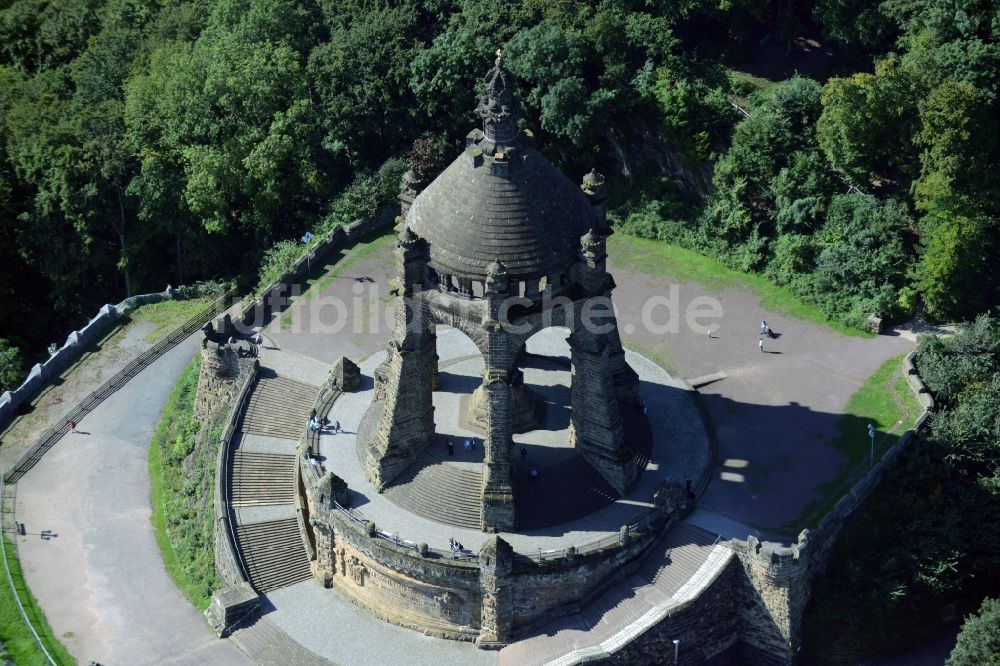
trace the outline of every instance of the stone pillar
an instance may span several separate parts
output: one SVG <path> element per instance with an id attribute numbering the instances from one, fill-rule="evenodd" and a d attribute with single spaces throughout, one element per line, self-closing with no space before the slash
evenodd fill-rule
<path id="1" fill-rule="evenodd" d="M 784 547 L 769 543 L 762 543 L 751 535 L 746 542 L 733 542 L 735 551 L 743 567 L 746 577 L 748 599 L 739 607 L 743 625 L 741 642 L 772 664 L 793 664 L 800 644 L 801 621 L 809 597 L 809 586 L 807 550 L 808 529 L 800 534 L 797 542 L 790 547 Z"/>
<path id="2" fill-rule="evenodd" d="M 607 199 L 606 186 L 606 181 L 602 174 L 593 169 L 589 173 L 584 176 L 581 185 L 581 189 L 588 199 L 595 214 L 595 218 L 598 223 L 598 231 L 607 235 L 612 233 L 606 222 L 606 203 Z"/>
<path id="3" fill-rule="evenodd" d="M 513 426 L 513 401 L 510 383 L 510 372 L 513 360 L 512 341 L 498 319 L 501 304 L 508 294 L 508 270 L 502 262 L 495 261 L 488 264 L 485 285 L 486 311 L 484 325 L 487 342 L 484 357 L 486 367 L 481 391 L 486 434 L 482 489 L 482 529 L 489 532 L 514 530 L 516 526 L 516 519 L 510 457 Z"/>
<path id="4" fill-rule="evenodd" d="M 511 435 L 512 431 L 511 418 L 512 400 L 511 389 L 506 372 L 495 368 L 487 368 L 484 373 L 485 406 L 488 426 L 486 434 L 482 486 L 482 529 L 487 532 L 512 531 L 516 528 L 516 516 L 511 471 L 510 452 L 512 444 Z"/>
<path id="5" fill-rule="evenodd" d="M 615 286 L 613 278 L 606 270 L 606 235 L 596 230 L 592 229 L 580 239 L 580 259 L 577 265 L 577 279 L 589 295 L 600 299 L 592 302 L 591 319 L 600 324 L 607 331 L 602 333 L 608 350 L 608 368 L 619 400 L 630 402 L 638 401 L 639 378 L 637 374 L 626 362 L 617 323 L 611 303 L 611 295 Z"/>
<path id="6" fill-rule="evenodd" d="M 588 331 L 579 325 L 569 338 L 572 364 L 571 377 L 571 395 L 572 411 L 570 427 L 570 440 L 587 462 L 621 494 L 625 494 L 636 479 L 639 471 L 636 452 L 625 443 L 617 393 L 612 380 L 609 352 L 606 336 Z"/>
<path id="7" fill-rule="evenodd" d="M 202 362 L 194 407 L 195 419 L 202 423 L 210 421 L 219 409 L 225 407 L 235 390 L 241 369 L 235 349 L 230 344 L 211 345 L 201 350 Z"/>
<path id="8" fill-rule="evenodd" d="M 376 380 L 383 384 L 374 391 L 382 400 L 374 401 L 369 409 L 380 409 L 379 427 L 363 446 L 367 479 L 380 491 L 410 464 L 430 443 L 434 430 L 432 395 L 434 376 L 436 339 L 430 317 L 420 293 L 426 266 L 426 245 L 410 229 L 403 229 L 396 252 L 397 261 L 395 323 L 388 347 L 388 357 L 376 373 Z"/>
<path id="9" fill-rule="evenodd" d="M 400 214 L 399 223 L 397 226 L 397 233 L 401 232 L 407 216 L 414 200 L 422 189 L 425 183 L 421 176 L 411 169 L 402 174 L 400 183 L 398 199 L 400 206 Z"/>
<path id="10" fill-rule="evenodd" d="M 499 649 L 510 643 L 513 638 L 512 580 L 514 552 L 510 544 L 496 536 L 490 536 L 479 551 L 480 573 L 480 584 L 482 599 L 480 618 L 480 633 L 476 643 L 482 649 Z"/>

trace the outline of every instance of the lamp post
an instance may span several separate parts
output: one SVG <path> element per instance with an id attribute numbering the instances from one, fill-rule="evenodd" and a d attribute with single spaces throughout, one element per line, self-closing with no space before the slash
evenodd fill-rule
<path id="1" fill-rule="evenodd" d="M 873 467 L 874 461 L 874 449 L 875 427 L 871 422 L 867 427 L 868 432 L 870 439 L 870 467 Z"/>
<path id="2" fill-rule="evenodd" d="M 681 642 L 680 639 L 673 639 L 672 644 L 673 642 L 674 648 L 674 659 L 673 664 L 675 666 L 679 663 L 678 658 L 679 646 Z"/>

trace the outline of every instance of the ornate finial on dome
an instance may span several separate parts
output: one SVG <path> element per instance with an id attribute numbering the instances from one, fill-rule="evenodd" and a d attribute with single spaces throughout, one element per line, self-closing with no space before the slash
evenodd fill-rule
<path id="1" fill-rule="evenodd" d="M 606 182 L 604 176 L 593 169 L 583 177 L 581 188 L 587 196 L 603 196 L 605 192 L 605 186 Z"/>
<path id="2" fill-rule="evenodd" d="M 495 65 L 484 78 L 485 94 L 481 99 L 476 111 L 484 121 L 484 133 L 487 139 L 495 144 L 510 144 L 518 138 L 517 119 L 517 101 L 514 96 L 514 80 L 512 74 L 505 68 L 502 51 L 497 48 Z"/>
<path id="3" fill-rule="evenodd" d="M 585 247 L 592 247 L 598 245 L 604 238 L 592 227 L 581 238 L 581 244 Z"/>
<path id="4" fill-rule="evenodd" d="M 405 226 L 400 235 L 399 239 L 402 244 L 411 244 L 418 240 L 418 237 L 412 230 L 409 226 Z"/>
<path id="5" fill-rule="evenodd" d="M 499 294 L 506 293 L 508 288 L 508 266 L 498 258 L 496 258 L 486 266 L 486 278 L 485 285 L 487 294 Z"/>

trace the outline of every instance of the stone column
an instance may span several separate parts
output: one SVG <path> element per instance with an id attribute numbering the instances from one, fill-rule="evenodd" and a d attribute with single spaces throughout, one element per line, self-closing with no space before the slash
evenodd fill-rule
<path id="1" fill-rule="evenodd" d="M 793 664 L 800 645 L 802 617 L 808 601 L 810 589 L 808 539 L 808 530 L 804 530 L 789 548 L 770 543 L 762 543 L 751 535 L 746 542 L 734 541 L 733 547 L 745 572 L 745 599 L 739 606 L 742 621 L 741 642 L 756 653 L 761 661 L 778 664 Z"/>
<path id="2" fill-rule="evenodd" d="M 380 409 L 378 428 L 364 446 L 367 479 L 380 491 L 410 464 L 429 445 L 434 433 L 432 394 L 436 366 L 435 355 L 436 340 L 432 322 L 420 292 L 426 266 L 426 246 L 410 229 L 404 229 L 396 251 L 397 265 L 395 315 L 395 325 L 388 347 L 388 357 L 376 373 L 378 382 L 385 384 L 376 388 L 376 394 L 385 396 L 368 409 Z"/>
<path id="3" fill-rule="evenodd" d="M 577 267 L 578 280 L 589 295 L 602 299 L 593 301 L 591 307 L 592 319 L 601 324 L 605 332 L 601 334 L 608 349 L 608 369 L 619 400 L 630 402 L 638 401 L 639 378 L 637 374 L 626 362 L 617 322 L 611 302 L 611 295 L 615 285 L 613 278 L 606 270 L 606 235 L 597 230 L 592 229 L 581 238 L 580 257 Z"/>
<path id="4" fill-rule="evenodd" d="M 476 645 L 483 649 L 499 649 L 510 643 L 513 638 L 512 578 L 514 553 L 510 544 L 496 536 L 490 536 L 479 551 L 480 573 L 480 585 L 482 597 L 482 603 L 480 615 L 480 632 Z"/>
<path id="5" fill-rule="evenodd" d="M 397 219 L 395 229 L 397 233 L 401 232 L 408 214 L 413 202 L 418 194 L 422 190 L 425 183 L 424 179 L 411 168 L 403 174 L 400 181 L 398 199 L 400 206 L 400 215 Z"/>
<path id="6" fill-rule="evenodd" d="M 481 389 L 483 417 L 486 432 L 482 488 L 482 530 L 492 532 L 513 530 L 516 526 L 516 519 L 510 457 L 513 426 L 513 401 L 510 383 L 513 356 L 511 339 L 499 318 L 499 312 L 509 288 L 507 267 L 501 262 L 495 261 L 488 264 L 485 285 L 486 313 L 482 324 L 486 334 L 484 383 Z"/>
<path id="7" fill-rule="evenodd" d="M 625 442 L 617 393 L 612 380 L 608 345 L 605 336 L 590 332 L 579 326 L 569 337 L 572 364 L 571 377 L 571 395 L 572 411 L 570 427 L 570 440 L 587 462 L 621 494 L 625 494 L 638 476 L 637 454 Z"/>

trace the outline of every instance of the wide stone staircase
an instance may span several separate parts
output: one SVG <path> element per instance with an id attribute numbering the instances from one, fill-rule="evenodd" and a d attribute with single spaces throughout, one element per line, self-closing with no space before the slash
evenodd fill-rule
<path id="1" fill-rule="evenodd" d="M 606 657 L 632 640 L 666 616 L 670 609 L 686 602 L 725 567 L 733 554 L 726 546 L 717 544 L 717 535 L 683 522 L 671 528 L 659 541 L 635 573 L 603 594 L 577 614 L 560 619 L 541 628 L 532 635 L 506 647 L 498 653 L 498 666 L 514 666 L 569 665 Z"/>
<path id="2" fill-rule="evenodd" d="M 237 534 L 249 574 L 253 585 L 259 592 L 264 593 L 308 579 L 311 575 L 309 563 L 296 518 L 237 525 Z"/>
<path id="3" fill-rule="evenodd" d="M 288 439 L 297 441 L 305 431 L 310 413 L 318 392 L 317 387 L 276 375 L 273 371 L 262 368 L 257 385 L 249 401 L 241 422 L 241 431 L 245 433 Z"/>
<path id="4" fill-rule="evenodd" d="M 526 469 L 515 474 L 515 497 L 519 530 L 531 530 L 559 524 L 587 515 L 612 503 L 621 496 L 596 471 L 579 456 L 575 456 L 567 462 L 542 468 L 537 479 L 532 481 Z"/>
<path id="5" fill-rule="evenodd" d="M 481 526 L 481 495 L 482 476 L 478 469 L 441 462 L 438 458 L 426 452 L 396 479 L 393 484 L 385 489 L 384 494 L 391 501 L 413 513 L 434 521 L 446 524 L 478 530 Z"/>
<path id="6" fill-rule="evenodd" d="M 260 375 L 238 424 L 238 447 L 232 452 L 229 495 L 238 546 L 252 585 L 259 592 L 264 593 L 308 579 L 311 575 L 309 562 L 295 512 L 296 447 L 307 426 L 309 413 L 319 391 L 317 387 L 281 377 L 268 368 L 261 368 Z"/>
<path id="7" fill-rule="evenodd" d="M 236 450 L 234 454 L 232 476 L 231 505 L 235 507 L 257 506 L 279 504 L 290 504 L 294 502 L 295 486 L 295 456 L 280 454 Z"/>

